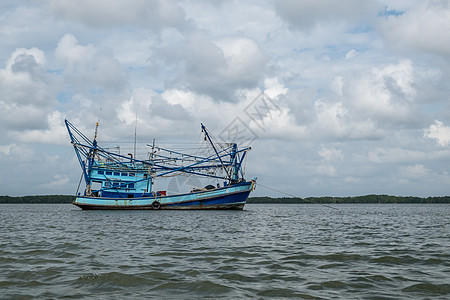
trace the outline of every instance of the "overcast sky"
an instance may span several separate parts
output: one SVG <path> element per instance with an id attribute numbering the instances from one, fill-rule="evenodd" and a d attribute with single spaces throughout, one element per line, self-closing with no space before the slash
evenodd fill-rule
<path id="1" fill-rule="evenodd" d="M 302 0 L 259 1 L 77 0 L 32 1 L 2 0 L 0 6 L 0 195 L 74 194 L 81 173 L 63 123 L 66 118 L 89 136 L 93 135 L 96 121 L 100 119 L 99 140 L 133 140 L 136 112 L 138 112 L 137 132 L 139 141 L 197 141 L 201 121 L 219 138 L 231 138 L 238 129 L 239 141 L 253 146 L 246 165 L 247 178 L 256 177 L 261 184 L 299 196 L 349 196 L 371 194 L 430 196 L 450 195 L 450 1 L 382 0 Z M 260 186 L 253 195 L 283 196 Z"/>

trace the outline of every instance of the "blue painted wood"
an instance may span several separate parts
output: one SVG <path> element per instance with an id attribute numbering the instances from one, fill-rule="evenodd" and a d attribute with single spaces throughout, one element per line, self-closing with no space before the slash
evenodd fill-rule
<path id="1" fill-rule="evenodd" d="M 89 196 L 78 196 L 75 201 L 74 204 L 84 209 L 153 209 L 152 204 L 156 201 L 160 203 L 160 209 L 243 209 L 253 185 L 251 181 L 239 183 L 235 185 L 211 190 L 185 194 L 161 197 L 122 198 L 93 197 Z"/>
<path id="2" fill-rule="evenodd" d="M 83 195 L 78 194 L 74 204 L 84 209 L 242 209 L 252 189 L 256 179 L 251 181 L 244 181 L 244 172 L 240 169 L 246 153 L 251 148 L 238 149 L 236 143 L 224 148 L 216 148 L 206 127 L 202 124 L 202 130 L 214 151 L 214 155 L 206 152 L 204 157 L 196 155 L 192 155 L 157 147 L 158 151 L 168 152 L 171 156 L 165 156 L 160 154 L 153 156 L 155 146 L 152 144 L 152 154 L 148 160 L 142 160 L 110 152 L 98 145 L 96 140 L 98 124 L 97 123 L 93 142 L 89 139 L 67 120 L 64 120 L 73 146 L 82 169 L 86 186 Z M 176 172 L 224 180 L 224 186 L 185 194 L 167 196 L 152 190 L 153 181 L 157 178 L 166 176 Z M 186 157 L 195 158 L 186 165 L 184 163 Z M 222 175 L 208 171 L 221 169 Z"/>

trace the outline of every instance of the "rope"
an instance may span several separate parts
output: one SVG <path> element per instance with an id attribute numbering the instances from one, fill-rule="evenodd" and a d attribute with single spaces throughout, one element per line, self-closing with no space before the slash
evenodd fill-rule
<path id="1" fill-rule="evenodd" d="M 83 179 L 84 173 L 82 172 L 78 185 L 76 193 L 76 196 L 78 196 L 78 194 L 80 187 L 82 179 Z"/>
<path id="2" fill-rule="evenodd" d="M 322 205 L 322 206 L 336 210 L 338 210 L 340 209 L 330 206 L 320 203 L 315 202 L 311 200 L 301 198 L 297 196 L 281 191 L 264 185 L 260 183 L 257 183 L 257 185 L 261 186 L 270 190 L 284 194 L 291 197 L 303 199 L 301 200 L 306 201 L 315 204 Z"/>

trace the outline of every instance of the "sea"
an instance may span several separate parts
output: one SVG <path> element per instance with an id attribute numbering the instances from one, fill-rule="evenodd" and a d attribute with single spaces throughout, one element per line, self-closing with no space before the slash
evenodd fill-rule
<path id="1" fill-rule="evenodd" d="M 338 204 L 326 206 L 311 204 L 247 204 L 242 211 L 83 211 L 70 204 L 0 204 L 0 299 L 280 299 L 450 299 L 450 204 Z"/>

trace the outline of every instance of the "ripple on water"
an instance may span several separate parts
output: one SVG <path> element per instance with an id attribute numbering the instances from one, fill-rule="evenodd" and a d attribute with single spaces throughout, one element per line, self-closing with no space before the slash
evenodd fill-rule
<path id="1" fill-rule="evenodd" d="M 264 288 L 256 293 L 258 297 L 276 298 L 281 299 L 285 298 L 310 299 L 318 299 L 307 294 L 301 293 L 297 290 L 292 288 L 286 287 L 284 288 Z"/>
<path id="2" fill-rule="evenodd" d="M 421 260 L 417 258 L 407 255 L 391 256 L 393 255 L 384 255 L 384 256 L 373 258 L 372 257 L 371 262 L 379 264 L 394 265 L 401 265 L 405 264 L 408 265 L 415 264 L 421 262 Z"/>
<path id="3" fill-rule="evenodd" d="M 267 298 L 318 299 L 371 299 L 450 298 L 450 286 L 447 281 L 450 256 L 449 221 L 450 205 L 339 205 L 338 211 L 315 205 L 274 205 L 267 209 L 267 205 L 248 205 L 244 211 L 231 212 L 209 211 L 136 211 L 132 212 L 122 211 L 85 212 L 69 205 L 6 205 L 1 207 L 0 226 L 5 229 L 0 236 L 0 298 L 90 298 L 113 299 L 138 298 L 217 299 Z"/>
<path id="4" fill-rule="evenodd" d="M 404 288 L 402 291 L 408 293 L 415 294 L 415 293 L 423 295 L 436 295 L 434 296 L 442 295 L 446 295 L 450 294 L 450 284 L 442 284 L 422 283 L 417 283 Z"/>
<path id="5" fill-rule="evenodd" d="M 150 289 L 153 291 L 170 291 L 178 293 L 182 293 L 195 294 L 199 296 L 203 296 L 213 294 L 220 296 L 228 293 L 233 292 L 233 288 L 220 284 L 212 282 L 208 280 L 200 280 L 202 281 L 182 282 L 167 282 L 159 284 Z"/>
<path id="6" fill-rule="evenodd" d="M 102 290 L 115 289 L 122 288 L 120 287 L 126 288 L 152 284 L 151 278 L 142 277 L 141 275 L 136 275 L 117 272 L 109 272 L 111 273 L 97 274 L 88 274 L 84 275 L 73 281 L 72 285 L 85 288 L 89 287 Z"/>

